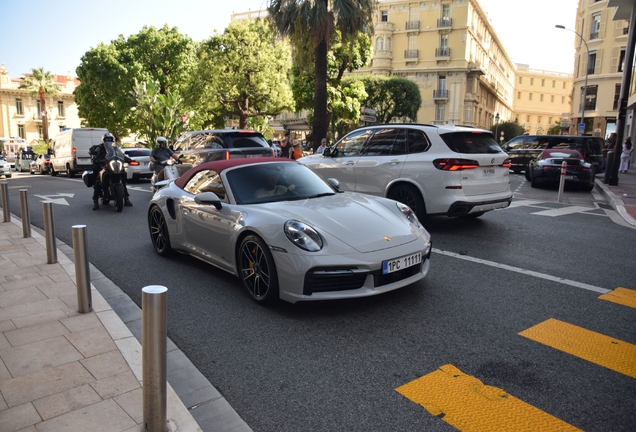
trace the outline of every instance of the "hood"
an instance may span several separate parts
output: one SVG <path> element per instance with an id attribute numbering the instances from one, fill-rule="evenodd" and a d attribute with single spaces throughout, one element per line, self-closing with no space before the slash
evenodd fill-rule
<path id="1" fill-rule="evenodd" d="M 308 224 L 318 230 L 321 235 L 334 237 L 360 252 L 365 253 L 393 247 L 414 241 L 419 233 L 419 229 L 411 224 L 407 219 L 388 208 L 383 202 L 396 206 L 393 202 L 364 195 L 348 193 L 313 199 L 272 203 L 267 203 L 263 210 L 272 212 L 280 217 L 297 220 Z"/>

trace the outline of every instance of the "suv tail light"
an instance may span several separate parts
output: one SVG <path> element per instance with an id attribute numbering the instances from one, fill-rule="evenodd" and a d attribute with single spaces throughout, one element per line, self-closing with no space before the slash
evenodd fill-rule
<path id="1" fill-rule="evenodd" d="M 465 159 L 452 159 L 437 159 L 433 161 L 434 166 L 438 169 L 448 171 L 458 171 L 468 169 L 474 169 L 479 167 L 479 163 L 477 161 Z"/>
<path id="2" fill-rule="evenodd" d="M 509 158 L 505 160 L 504 161 L 501 166 L 504 168 L 511 168 L 511 159 Z"/>

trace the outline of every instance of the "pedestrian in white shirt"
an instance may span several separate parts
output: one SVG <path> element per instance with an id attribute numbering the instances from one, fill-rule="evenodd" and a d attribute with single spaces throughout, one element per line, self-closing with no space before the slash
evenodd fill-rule
<path id="1" fill-rule="evenodd" d="M 633 150 L 633 145 L 631 141 L 631 137 L 627 137 L 623 147 L 620 159 L 620 163 L 619 172 L 623 173 L 627 173 L 629 166 L 630 161 Z"/>
<path id="2" fill-rule="evenodd" d="M 315 150 L 314 154 L 322 154 L 323 152 L 327 147 L 326 146 L 327 143 L 326 138 L 322 138 L 320 146 Z"/>

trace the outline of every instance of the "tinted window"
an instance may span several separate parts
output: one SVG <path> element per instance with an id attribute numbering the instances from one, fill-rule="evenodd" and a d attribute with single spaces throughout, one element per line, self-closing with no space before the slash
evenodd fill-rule
<path id="1" fill-rule="evenodd" d="M 142 148 L 137 149 L 124 149 L 124 152 L 127 156 L 131 157 L 135 157 L 150 156 L 152 150 L 148 149 Z"/>
<path id="2" fill-rule="evenodd" d="M 266 147 L 270 148 L 268 144 L 261 135 L 251 136 L 244 136 L 231 137 L 224 137 L 225 142 L 229 148 L 243 148 Z"/>
<path id="3" fill-rule="evenodd" d="M 366 128 L 362 130 L 354 131 L 346 136 L 335 145 L 336 153 L 334 156 L 338 157 L 353 156 L 357 156 L 360 152 L 364 144 L 374 131 Z"/>
<path id="4" fill-rule="evenodd" d="M 408 154 L 426 152 L 430 146 L 430 143 L 426 135 L 422 131 L 411 129 L 406 129 L 407 137 Z"/>
<path id="5" fill-rule="evenodd" d="M 390 128 L 388 129 L 376 129 L 375 132 L 371 138 L 361 151 L 362 155 L 374 156 L 379 155 L 389 155 L 393 154 L 393 147 L 400 130 L 398 129 Z M 397 154 L 404 154 L 404 143 L 402 139 L 402 151 Z"/>
<path id="6" fill-rule="evenodd" d="M 523 137 L 516 137 L 510 141 L 506 144 L 506 148 L 512 150 L 519 150 L 524 148 L 524 142 Z"/>
<path id="7" fill-rule="evenodd" d="M 468 132 L 452 132 L 454 133 L 441 134 L 440 136 L 451 150 L 459 153 L 472 154 L 497 153 L 504 152 L 490 133 Z"/>

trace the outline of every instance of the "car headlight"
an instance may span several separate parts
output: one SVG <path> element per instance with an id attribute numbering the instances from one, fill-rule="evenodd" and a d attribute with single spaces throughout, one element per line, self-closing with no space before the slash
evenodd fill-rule
<path id="1" fill-rule="evenodd" d="M 284 232 L 288 239 L 296 246 L 307 251 L 313 252 L 321 250 L 323 246 L 323 241 L 319 234 L 310 226 L 304 223 L 294 220 L 288 220 L 284 226 Z"/>
<path id="2" fill-rule="evenodd" d="M 407 219 L 410 222 L 419 227 L 420 225 L 419 221 L 417 217 L 410 207 L 400 202 L 396 202 L 397 206 L 400 211 Z"/>

